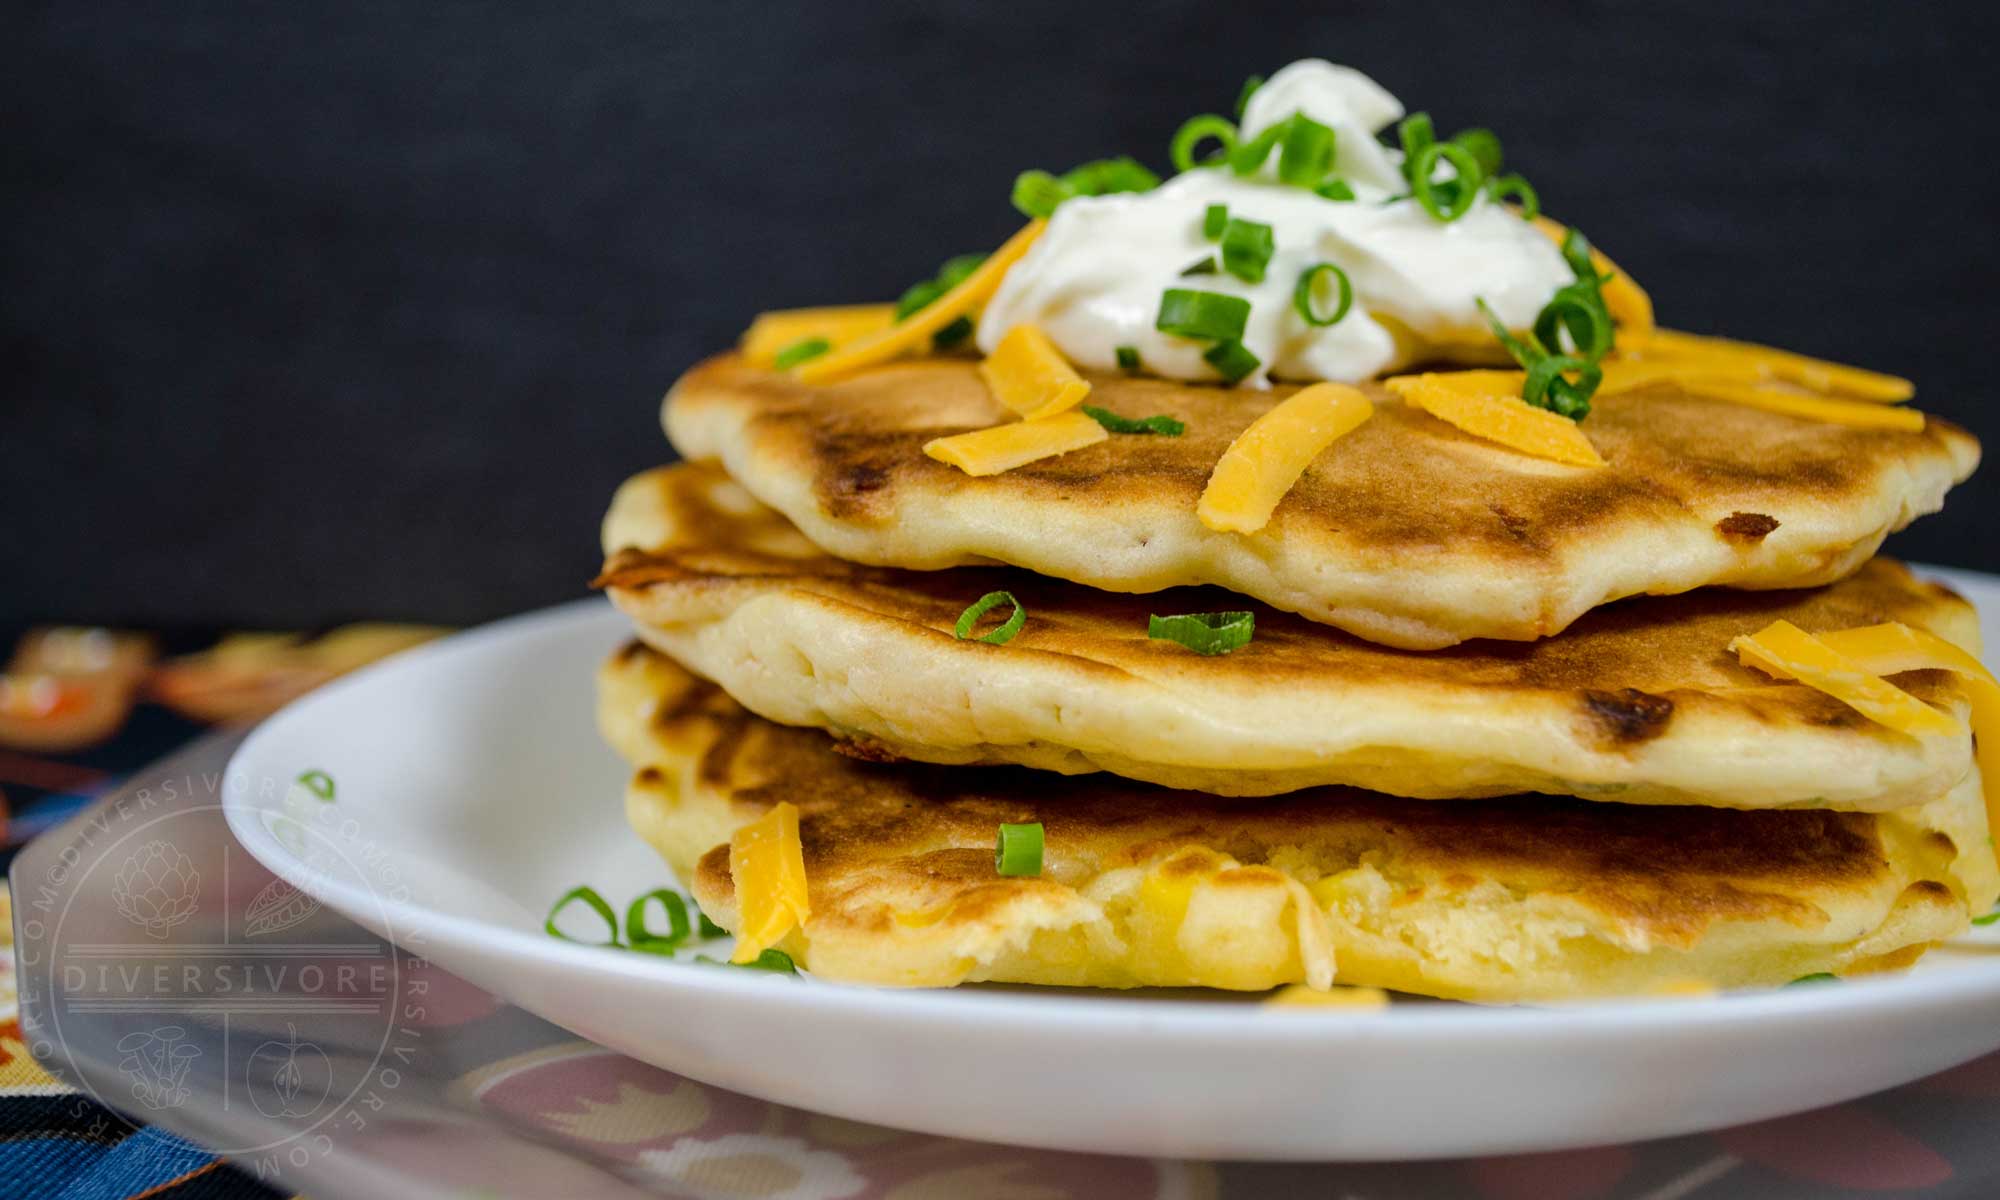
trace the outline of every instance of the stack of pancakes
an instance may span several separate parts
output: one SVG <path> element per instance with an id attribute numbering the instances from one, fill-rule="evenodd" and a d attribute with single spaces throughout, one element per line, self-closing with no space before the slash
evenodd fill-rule
<path id="1" fill-rule="evenodd" d="M 1579 471 L 1465 435 L 1370 384 L 1375 416 L 1321 455 L 1256 534 L 1218 533 L 1195 516 L 1210 470 L 1229 442 L 1292 387 L 1261 391 L 1092 375 L 1091 403 L 1132 419 L 1166 413 L 1186 423 L 1185 436 L 1128 435 L 981 478 L 925 456 L 925 442 L 1004 420 L 970 358 L 909 359 L 815 386 L 726 354 L 692 370 L 666 399 L 665 428 L 686 462 L 640 474 L 620 488 L 604 524 L 604 586 L 639 637 L 602 667 L 600 724 L 633 768 L 628 815 L 723 927 L 739 922 L 730 836 L 782 802 L 798 807 L 811 915 L 778 944 L 803 967 L 829 980 L 924 987 L 983 981 L 1115 987 L 1357 984 L 1490 1002 L 1765 985 L 1904 965 L 1993 906 L 2000 883 L 1970 734 L 1915 737 L 1877 723 L 1825 692 L 1739 664 L 1729 642 L 1783 619 L 1811 633 L 1897 621 L 1978 653 L 1977 618 L 1965 600 L 1874 554 L 1885 535 L 1930 510 L 1977 465 L 1977 442 L 1937 419 L 1919 433 L 1860 429 L 1741 407 L 1660 384 L 1598 399 L 1590 434 L 1610 466 Z M 1148 636 L 1149 616 L 1247 609 L 1256 617 L 1252 642 L 1216 657 Z M 1027 614 L 1019 635 L 997 646 L 954 633 L 968 604 L 1007 591 Z M 1039 876 L 1000 875 L 993 850 L 1000 824 L 1041 823 L 1046 853 Z M 1923 669 L 1889 679 L 1962 722 L 1971 702 L 1961 676 Z"/>

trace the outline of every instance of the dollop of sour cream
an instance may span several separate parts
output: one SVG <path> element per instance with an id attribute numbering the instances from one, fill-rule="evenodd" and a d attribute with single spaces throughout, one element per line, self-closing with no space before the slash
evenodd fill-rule
<path id="1" fill-rule="evenodd" d="M 1573 278 L 1556 247 L 1516 213 L 1481 196 L 1459 221 L 1441 223 L 1406 196 L 1399 152 L 1382 145 L 1375 136 L 1405 115 L 1401 102 L 1359 71 L 1312 58 L 1286 66 L 1254 93 L 1239 125 L 1243 141 L 1299 112 L 1335 130 L 1335 175 L 1353 187 L 1355 201 L 1334 201 L 1276 181 L 1277 152 L 1252 176 L 1209 167 L 1182 173 L 1148 193 L 1072 198 L 1057 209 L 1039 240 L 1008 273 L 979 321 L 978 344 L 989 353 L 1015 325 L 1034 324 L 1079 366 L 1112 370 L 1120 347 L 1134 347 L 1146 371 L 1171 378 L 1214 381 L 1218 374 L 1201 358 L 1209 343 L 1162 333 L 1154 327 L 1164 289 L 1185 288 L 1244 296 L 1252 305 L 1242 342 L 1262 364 L 1244 383 L 1265 387 L 1269 378 L 1355 382 L 1423 361 L 1506 362 L 1475 301 L 1483 298 L 1509 328 L 1526 328 L 1554 291 Z M 1207 207 L 1226 204 L 1230 215 L 1271 225 L 1276 245 L 1262 282 L 1252 284 L 1222 272 L 1182 277 L 1183 269 L 1218 252 L 1201 228 Z M 1332 326 L 1313 327 L 1293 307 L 1293 290 L 1302 271 L 1319 262 L 1333 262 L 1348 274 L 1354 291 L 1353 308 Z"/>

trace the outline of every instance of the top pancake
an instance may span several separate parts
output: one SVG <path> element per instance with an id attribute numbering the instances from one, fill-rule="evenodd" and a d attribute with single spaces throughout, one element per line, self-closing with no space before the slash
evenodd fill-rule
<path id="1" fill-rule="evenodd" d="M 925 441 L 1010 420 L 967 359 L 933 358 L 893 364 L 816 387 L 724 355 L 695 367 L 667 395 L 663 420 L 672 442 L 688 459 L 720 460 L 734 477 L 828 552 L 853 561 L 927 570 L 998 561 L 1115 592 L 1212 583 L 1391 646 L 1431 650 L 1471 638 L 1534 639 L 1558 632 L 1594 606 L 1629 595 L 1675 593 L 1718 583 L 1755 589 L 1820 585 L 1843 577 L 1869 558 L 1888 533 L 1941 506 L 1945 492 L 1977 466 L 1979 445 L 1965 430 L 1934 418 L 1923 433 L 1864 430 L 1776 414 L 1688 394 L 1666 383 L 1598 400 L 1584 427 L 1610 466 L 1576 469 L 1520 454 L 1465 434 L 1370 384 L 1375 416 L 1321 454 L 1259 533 L 1246 535 L 1208 530 L 1194 510 L 1214 464 L 1240 431 L 1294 388 L 1261 391 L 1096 374 L 1088 403 L 1134 419 L 1164 412 L 1188 423 L 1184 437 L 1121 436 L 990 477 L 974 478 L 922 454 Z"/>
<path id="2" fill-rule="evenodd" d="M 821 553 L 792 526 L 711 465 L 683 464 L 640 474 L 621 487 L 605 520 L 606 588 L 647 639 L 770 720 L 831 729 L 853 753 L 950 764 L 1013 763 L 1071 774 L 1101 770 L 1175 787 L 1246 796 L 1338 783 L 1414 797 L 1457 798 L 1537 791 L 1622 801 L 1879 810 L 1926 802 L 1967 774 L 1972 756 L 1969 736 L 1913 738 L 1873 722 L 1827 694 L 1743 667 L 1726 651 L 1729 640 L 1783 618 L 1813 633 L 1900 620 L 1977 652 L 1978 623 L 1970 604 L 1884 559 L 1823 590 L 1752 593 L 1725 589 L 1629 601 L 1590 613 L 1563 635 L 1527 645 L 1486 641 L 1425 653 L 1389 649 L 1285 614 L 1257 610 L 1255 641 L 1229 655 L 1207 658 L 1146 636 L 1148 612 L 1216 611 L 1241 602 L 1209 589 L 1131 598 L 1007 569 L 916 572 L 856 565 Z M 990 590 L 1009 590 L 1028 610 L 1025 628 L 1004 646 L 955 639 L 952 626 L 966 605 Z M 1917 697 L 1962 714 L 1968 701 L 1956 675 L 1918 670 L 1894 678 Z"/>

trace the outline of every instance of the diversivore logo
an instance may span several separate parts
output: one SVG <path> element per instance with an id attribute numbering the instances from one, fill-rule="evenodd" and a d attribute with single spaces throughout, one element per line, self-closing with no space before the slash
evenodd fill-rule
<path id="1" fill-rule="evenodd" d="M 265 871 L 229 834 L 218 801 L 224 787 L 274 787 L 273 828 L 306 869 L 405 890 L 385 848 L 361 841 L 353 821 L 340 818 L 332 776 L 311 770 L 283 783 L 191 776 L 131 790 L 74 836 L 41 879 L 16 881 L 34 961 L 22 960 L 23 993 L 37 991 L 36 1056 L 116 1110 L 173 1127 L 180 1111 L 199 1117 L 206 1141 L 266 1176 L 329 1152 L 339 1131 L 364 1129 L 417 1055 L 420 1031 L 401 1022 L 422 982 L 422 961 L 362 931 L 294 885 Z M 397 933 L 401 946 L 419 944 L 415 931 Z M 217 1144 L 217 1124 L 231 1132 L 234 1144 Z"/>

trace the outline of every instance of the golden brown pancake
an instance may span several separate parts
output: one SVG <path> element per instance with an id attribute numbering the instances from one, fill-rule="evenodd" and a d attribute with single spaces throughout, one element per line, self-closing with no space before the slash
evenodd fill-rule
<path id="1" fill-rule="evenodd" d="M 638 767 L 627 797 L 632 824 L 691 885 L 703 909 L 727 928 L 738 918 L 726 843 L 731 832 L 782 800 L 799 806 L 812 915 L 780 945 L 807 969 L 829 980 L 932 987 L 976 980 L 1111 987 L 1198 985 L 1251 991 L 1291 982 L 1363 984 L 1491 1002 L 1644 993 L 1690 985 L 1768 986 L 1820 971 L 1848 973 L 1908 964 L 1930 944 L 1958 932 L 2000 892 L 1975 775 L 1931 806 L 1888 814 L 1641 807 L 1532 796 L 1440 806 L 1333 788 L 1275 798 L 1227 799 L 1098 777 L 1066 778 L 1012 768 L 972 769 L 861 762 L 835 753 L 823 734 L 768 723 L 637 642 L 612 657 L 600 672 L 600 719 L 609 741 Z M 999 823 L 1036 821 L 1046 826 L 1045 871 L 1034 879 L 998 876 L 992 851 Z"/>
<path id="2" fill-rule="evenodd" d="M 1688 394 L 1665 384 L 1597 400 L 1584 428 L 1610 465 L 1602 470 L 1559 466 L 1470 436 L 1368 384 L 1375 416 L 1322 453 L 1257 534 L 1217 533 L 1196 519 L 1196 503 L 1220 454 L 1253 419 L 1289 393 L 1094 374 L 1089 403 L 1131 418 L 1167 413 L 1188 423 L 1185 437 L 1123 436 L 989 477 L 974 478 L 922 454 L 924 442 L 1008 420 L 968 360 L 928 359 L 891 364 L 830 385 L 809 386 L 726 355 L 696 366 L 668 394 L 663 421 L 674 445 L 690 460 L 714 460 L 831 554 L 859 562 L 926 570 L 998 561 L 1115 592 L 1151 592 L 1182 585 L 1214 584 L 1388 645 L 1429 650 L 1473 638 L 1529 640 L 1557 633 L 1594 606 L 1629 595 L 1678 593 L 1715 583 L 1762 589 L 1827 584 L 1858 568 L 1888 533 L 1941 506 L 1945 491 L 1976 467 L 1979 444 L 1962 429 L 1934 417 L 1923 433 L 1871 431 L 1785 416 Z"/>
<path id="3" fill-rule="evenodd" d="M 1246 796 L 1335 783 L 1418 797 L 1489 796 L 1534 791 L 1627 801 L 1881 809 L 1929 801 L 1969 770 L 1970 736 L 1918 739 L 1875 724 L 1826 694 L 1737 665 L 1727 644 L 1782 617 L 1812 632 L 1901 620 L 1977 651 L 1977 617 L 1963 600 L 1883 559 L 1825 590 L 1754 593 L 1722 589 L 1624 602 L 1589 613 L 1562 635 L 1531 644 L 1478 641 L 1431 653 L 1394 650 L 1258 605 L 1255 641 L 1227 656 L 1203 657 L 1146 635 L 1148 614 L 1240 608 L 1242 599 L 1205 589 L 1132 597 L 1002 569 L 919 572 L 856 565 L 827 555 L 709 464 L 646 471 L 622 487 L 605 522 L 606 587 L 643 636 L 772 721 L 830 729 L 853 753 L 952 764 L 1019 764 L 1070 774 L 1101 770 L 1175 787 Z M 1004 647 L 956 639 L 951 630 L 962 609 L 988 590 L 1011 590 L 1029 612 L 1024 630 Z M 1967 705 L 1955 675 L 1916 671 L 1896 680 L 1925 700 L 1963 714 Z"/>

